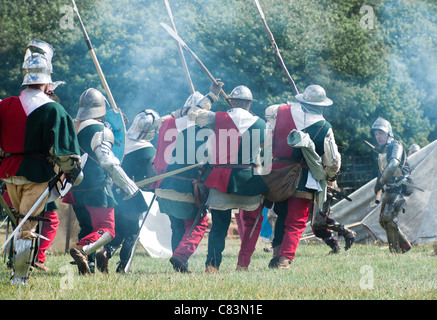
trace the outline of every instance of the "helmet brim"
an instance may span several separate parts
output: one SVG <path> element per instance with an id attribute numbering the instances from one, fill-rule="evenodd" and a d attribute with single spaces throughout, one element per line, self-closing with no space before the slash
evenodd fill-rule
<path id="1" fill-rule="evenodd" d="M 247 99 L 235 98 L 227 97 L 229 98 L 224 99 L 228 101 L 233 100 L 237 100 L 252 101 L 257 101 L 259 100 L 251 99 Z"/>
<path id="2" fill-rule="evenodd" d="M 327 98 L 320 102 L 315 102 L 306 100 L 303 98 L 303 94 L 299 94 L 294 97 L 298 100 L 298 101 L 303 103 L 318 106 L 330 106 L 334 103 L 333 102 L 331 99 Z"/>

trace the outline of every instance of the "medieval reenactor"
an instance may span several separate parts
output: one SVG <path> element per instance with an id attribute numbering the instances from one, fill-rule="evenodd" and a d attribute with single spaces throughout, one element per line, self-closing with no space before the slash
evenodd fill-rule
<path id="1" fill-rule="evenodd" d="M 273 169 L 285 168 L 291 164 L 300 163 L 301 172 L 297 180 L 297 187 L 292 195 L 284 200 L 274 203 L 274 211 L 278 216 L 275 227 L 272 244 L 273 250 L 273 259 L 269 262 L 269 267 L 287 269 L 294 258 L 301 236 L 306 227 L 309 214 L 315 200 L 315 195 L 321 188 L 320 183 L 314 178 L 315 174 L 306 163 L 302 148 L 293 148 L 287 142 L 289 134 L 294 130 L 308 134 L 315 147 L 315 151 L 320 158 L 324 169 L 327 181 L 335 181 L 341 165 L 341 158 L 335 141 L 331 124 L 324 119 L 323 114 L 324 108 L 333 104 L 332 100 L 326 97 L 326 91 L 320 85 L 309 85 L 302 94 L 297 94 L 296 99 L 300 102 L 269 106 L 265 112 L 267 120 L 274 126 L 273 139 Z"/>
<path id="2" fill-rule="evenodd" d="M 377 179 L 374 190 L 378 196 L 382 191 L 384 195 L 381 201 L 381 208 L 379 222 L 381 226 L 386 232 L 390 252 L 399 253 L 404 253 L 411 249 L 412 246 L 398 225 L 398 214 L 404 210 L 405 199 L 404 196 L 409 196 L 413 192 L 412 188 L 406 185 L 413 183 L 410 177 L 411 170 L 407 160 L 407 155 L 401 143 L 394 139 L 391 125 L 386 119 L 378 118 L 372 125 L 371 130 L 376 140 L 378 146 L 375 150 L 379 153 L 378 158 L 378 164 L 379 170 Z M 404 181 L 408 182 L 405 184 L 401 183 Z"/>
<path id="3" fill-rule="evenodd" d="M 79 241 L 70 249 L 70 253 L 78 267 L 79 274 L 91 274 L 93 267 L 88 264 L 88 256 L 113 239 L 115 234 L 114 208 L 117 204 L 113 194 L 112 187 L 113 182 L 123 193 L 126 199 L 131 198 L 139 194 L 142 198 L 138 187 L 127 175 L 120 165 L 121 160 L 114 155 L 113 150 L 115 141 L 113 132 L 120 128 L 112 128 L 106 120 L 106 100 L 101 92 L 90 87 L 81 94 L 79 101 L 79 108 L 75 119 L 77 130 L 77 134 L 82 154 L 88 154 L 88 159 L 83 169 L 84 177 L 82 184 L 77 187 L 73 187 L 70 201 L 80 225 Z"/>
<path id="4" fill-rule="evenodd" d="M 195 251 L 200 243 L 208 226 L 205 202 L 208 191 L 202 182 L 203 166 L 199 166 L 156 182 L 153 186 L 159 203 L 160 211 L 168 215 L 171 223 L 172 233 L 171 245 L 172 249 L 172 256 L 169 260 L 175 271 L 183 273 L 190 273 L 188 266 L 188 260 Z M 190 119 L 187 113 L 193 107 L 211 108 L 211 104 L 217 101 L 221 86 L 212 84 L 209 93 L 205 96 L 196 91 L 188 97 L 183 108 L 172 113 L 172 117 L 167 116 L 160 126 L 157 148 L 157 155 L 155 159 L 155 167 L 157 174 L 161 174 L 184 168 L 199 163 L 198 150 L 205 143 L 204 139 L 207 135 L 201 139 L 197 139 L 200 128 L 195 122 Z M 175 161 L 169 161 L 168 155 L 172 156 Z"/>
<path id="5" fill-rule="evenodd" d="M 50 98 L 51 92 L 50 88 L 52 68 L 51 61 L 54 51 L 50 44 L 40 40 L 31 40 L 27 47 L 22 68 L 24 76 L 22 86 L 27 86 L 18 97 L 9 97 L 0 102 L 0 147 L 5 154 L 0 166 L 0 178 L 6 182 L 7 191 L 14 209 L 20 215 L 16 222 L 19 228 L 21 218 L 25 221 L 12 243 L 14 248 L 12 285 L 27 284 L 31 265 L 35 262 L 34 249 L 38 235 L 36 231 L 39 220 L 35 219 L 44 209 L 50 193 L 46 192 L 53 186 L 53 178 L 60 179 L 60 174 L 64 173 L 68 181 L 79 183 L 81 171 L 80 166 L 80 150 L 72 119 L 61 105 Z M 34 205 L 37 205 L 35 211 L 29 212 Z"/>
<path id="6" fill-rule="evenodd" d="M 256 220 L 259 225 L 253 233 L 247 232 L 241 236 L 241 245 L 237 263 L 237 270 L 247 270 L 261 229 L 262 217 L 257 219 L 259 213 L 262 209 L 262 199 L 261 194 L 268 189 L 257 171 L 257 160 L 264 142 L 264 134 L 266 127 L 265 121 L 249 112 L 250 106 L 254 100 L 250 89 L 245 86 L 236 86 L 229 96 L 230 109 L 226 112 L 219 111 L 213 112 L 206 108 L 192 108 L 189 112 L 190 117 L 201 126 L 206 126 L 214 130 L 215 138 L 213 142 L 213 148 L 210 171 L 206 176 L 205 184 L 210 190 L 207 202 L 212 218 L 212 225 L 208 240 L 208 252 L 205 264 L 207 272 L 218 272 L 222 259 L 222 253 L 225 247 L 225 240 L 231 220 L 231 209 L 239 209 L 243 210 L 241 217 L 247 230 L 252 230 Z"/>
<path id="7" fill-rule="evenodd" d="M 120 260 L 116 269 L 116 273 L 123 273 L 133 251 L 136 239 L 140 231 L 139 222 L 142 213 L 147 210 L 145 203 L 140 197 L 136 197 L 126 200 L 123 199 L 125 195 L 118 187 L 115 187 L 114 195 L 117 202 L 115 209 L 115 237 L 112 241 L 105 245 L 103 249 L 96 254 L 96 258 L 97 268 L 102 272 L 108 272 L 109 263 L 109 259 L 113 257 L 117 249 L 121 246 L 120 253 Z M 155 176 L 154 161 L 156 150 L 150 141 L 154 138 L 160 118 L 157 112 L 151 109 L 145 109 L 137 114 L 128 130 L 126 134 L 126 144 L 122 167 L 128 176 L 134 181 L 138 181 Z"/>

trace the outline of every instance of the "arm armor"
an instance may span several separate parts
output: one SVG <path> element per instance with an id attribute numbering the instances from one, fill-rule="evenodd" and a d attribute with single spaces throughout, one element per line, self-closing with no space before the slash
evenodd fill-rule
<path id="1" fill-rule="evenodd" d="M 105 127 L 103 131 L 96 133 L 92 139 L 91 143 L 91 147 L 97 157 L 101 167 L 109 174 L 115 184 L 119 187 L 126 193 L 127 197 L 130 197 L 136 194 L 139 190 L 135 183 L 130 179 L 121 167 L 119 159 L 115 157 L 111 149 L 114 143 L 114 137 L 112 131 L 108 128 Z"/>
<path id="2" fill-rule="evenodd" d="M 214 124 L 215 120 L 215 113 L 211 111 L 197 107 L 191 107 L 188 113 L 189 118 L 197 124 L 198 126 L 202 127 Z"/>
<path id="3" fill-rule="evenodd" d="M 66 173 L 73 171 L 76 167 L 80 166 L 80 156 L 78 155 L 67 155 L 59 156 L 54 153 L 53 147 L 52 145 L 49 152 L 56 165 L 59 166 L 60 170 Z"/>
<path id="4" fill-rule="evenodd" d="M 329 129 L 325 138 L 324 143 L 324 154 L 322 157 L 322 163 L 325 167 L 327 179 L 331 181 L 336 180 L 339 171 L 341 166 L 341 156 L 338 151 L 338 147 L 336 144 L 333 131 Z"/>
<path id="5" fill-rule="evenodd" d="M 199 105 L 202 109 L 209 110 L 211 109 L 212 103 L 216 102 L 219 98 L 211 91 L 199 102 Z"/>
<path id="6" fill-rule="evenodd" d="M 50 152 L 54 160 L 54 161 L 61 171 L 65 173 L 66 178 L 68 182 L 72 184 L 77 185 L 81 183 L 83 179 L 82 169 L 80 165 L 81 160 L 79 155 L 71 155 L 59 156 L 55 155 L 52 148 Z"/>
<path id="7" fill-rule="evenodd" d="M 383 184 L 387 184 L 394 176 L 400 165 L 401 164 L 404 151 L 402 146 L 399 142 L 395 141 L 394 141 L 391 150 L 390 154 L 388 154 L 389 158 L 387 161 L 388 163 L 385 169 L 382 171 L 380 181 Z"/>

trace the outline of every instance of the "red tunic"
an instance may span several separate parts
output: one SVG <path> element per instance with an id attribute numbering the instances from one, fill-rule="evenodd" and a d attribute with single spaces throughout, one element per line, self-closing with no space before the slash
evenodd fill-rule
<path id="1" fill-rule="evenodd" d="M 159 131 L 158 139 L 157 144 L 157 149 L 156 147 L 157 152 L 155 158 L 154 163 L 156 174 L 159 175 L 167 172 L 167 170 L 169 159 L 166 159 L 166 155 L 169 150 L 175 149 L 170 145 L 176 142 L 177 135 L 174 135 L 171 140 L 167 141 L 164 139 L 165 133 L 172 129 L 177 130 L 176 127 L 175 118 L 169 118 L 163 122 Z M 158 180 L 152 184 L 151 189 L 158 188 L 162 180 Z M 171 151 L 170 154 L 171 157 Z"/>
<path id="2" fill-rule="evenodd" d="M 293 129 L 297 129 L 295 123 L 291 114 L 290 105 L 285 105 L 278 109 L 277 113 L 276 122 L 274 130 L 273 147 L 272 153 L 273 155 L 273 159 L 280 157 L 280 158 L 284 158 L 291 159 L 293 152 L 293 148 L 287 144 L 287 138 L 289 134 Z M 277 169 L 286 164 L 280 163 L 272 163 L 272 168 Z"/>
<path id="3" fill-rule="evenodd" d="M 241 135 L 237 127 L 227 112 L 216 112 L 215 121 L 215 164 L 226 164 L 235 163 L 238 157 L 238 150 L 240 147 L 241 141 Z M 227 189 L 232 168 L 216 168 L 211 171 L 204 185 L 210 188 L 215 188 L 223 193 L 227 193 Z M 238 149 L 233 148 L 232 149 L 231 143 L 232 139 L 221 139 L 220 136 L 224 133 L 233 132 L 231 131 L 238 133 L 238 143 L 237 141 Z"/>

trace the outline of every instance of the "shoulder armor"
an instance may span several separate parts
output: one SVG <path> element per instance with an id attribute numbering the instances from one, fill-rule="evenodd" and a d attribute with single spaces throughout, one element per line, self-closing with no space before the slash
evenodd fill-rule
<path id="1" fill-rule="evenodd" d="M 103 130 L 95 133 L 92 139 L 91 140 L 91 149 L 94 150 L 103 144 L 107 145 L 109 143 L 112 147 L 114 143 L 114 135 L 110 128 L 106 126 L 104 126 Z"/>
<path id="2" fill-rule="evenodd" d="M 404 154 L 404 149 L 401 143 L 395 140 L 394 140 L 392 144 L 389 148 L 388 153 L 388 162 L 389 162 L 393 159 L 395 159 L 401 162 Z"/>

